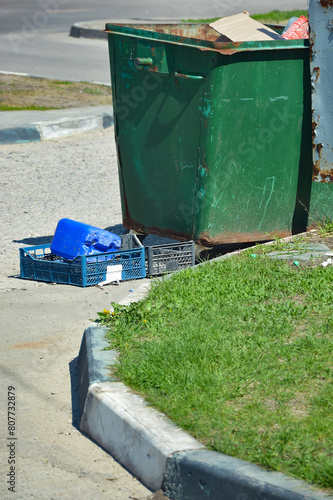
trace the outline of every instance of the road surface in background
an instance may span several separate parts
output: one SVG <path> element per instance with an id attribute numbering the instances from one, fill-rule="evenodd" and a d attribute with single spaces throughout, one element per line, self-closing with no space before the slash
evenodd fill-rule
<path id="1" fill-rule="evenodd" d="M 0 70 L 4 71 L 25 73 L 50 78 L 81 81 L 94 81 L 110 84 L 108 53 L 106 41 L 69 37 L 69 30 L 75 22 L 103 19 L 107 22 L 119 19 L 178 19 L 220 17 L 241 12 L 245 9 L 251 13 L 266 12 L 276 8 L 276 2 L 259 0 L 195 0 L 180 2 L 176 0 L 163 1 L 159 0 L 124 0 L 120 2 L 113 0 L 97 0 L 93 2 L 86 0 L 23 0 L 0 0 L 1 17 L 0 22 Z M 307 9 L 307 0 L 293 0 L 291 4 L 288 0 L 280 0 L 279 10 L 289 10 L 295 8 Z"/>

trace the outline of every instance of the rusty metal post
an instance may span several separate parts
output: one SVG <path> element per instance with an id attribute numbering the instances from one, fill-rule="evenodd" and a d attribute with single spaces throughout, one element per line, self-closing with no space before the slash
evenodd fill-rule
<path id="1" fill-rule="evenodd" d="M 333 183 L 333 0 L 309 0 L 310 50 L 310 58 L 312 93 L 313 167 L 313 181 L 319 183 Z"/>

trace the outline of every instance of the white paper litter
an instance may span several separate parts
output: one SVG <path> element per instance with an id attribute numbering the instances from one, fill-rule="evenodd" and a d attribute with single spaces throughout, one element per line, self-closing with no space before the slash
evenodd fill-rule
<path id="1" fill-rule="evenodd" d="M 107 268 L 106 276 L 105 281 L 100 282 L 97 286 L 101 286 L 116 282 L 118 282 L 122 280 L 122 265 L 120 264 L 118 265 L 108 265 Z"/>

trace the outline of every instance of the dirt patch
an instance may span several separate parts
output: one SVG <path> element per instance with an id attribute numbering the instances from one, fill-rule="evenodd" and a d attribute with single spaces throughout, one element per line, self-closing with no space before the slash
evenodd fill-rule
<path id="1" fill-rule="evenodd" d="M 93 84 L 88 82 L 77 82 L 63 81 L 40 78 L 34 78 L 15 75 L 6 75 L 0 74 L 0 111 L 39 109 L 60 109 L 86 106 L 107 105 L 112 104 L 111 87 L 104 85 Z"/>
<path id="2" fill-rule="evenodd" d="M 292 242 L 296 243 L 311 244 L 323 244 L 327 246 L 332 253 L 333 251 L 333 233 L 323 233 L 317 229 L 313 229 L 306 234 L 298 236 L 296 235 Z M 316 267 L 329 258 L 324 251 L 321 255 L 307 261 L 301 263 L 302 266 L 311 267 Z M 290 265 L 293 265 L 293 261 L 292 259 L 289 261 Z"/>
<path id="3" fill-rule="evenodd" d="M 290 239 L 288 243 L 303 244 L 324 244 L 333 252 L 333 232 L 329 231 L 321 231 L 319 228 L 319 224 L 313 224 L 312 229 L 305 233 L 297 234 Z"/>
<path id="4" fill-rule="evenodd" d="M 325 244 L 332 252 L 333 250 L 333 235 L 321 236 L 319 232 L 312 232 L 314 233 L 310 233 L 305 237 L 310 240 L 308 241 L 314 244 Z"/>

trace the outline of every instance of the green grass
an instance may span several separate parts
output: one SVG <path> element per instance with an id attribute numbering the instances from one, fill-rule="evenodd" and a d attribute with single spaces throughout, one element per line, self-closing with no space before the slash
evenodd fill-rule
<path id="1" fill-rule="evenodd" d="M 83 93 L 84 92 L 88 94 L 95 95 L 102 95 L 104 94 L 102 90 L 98 88 L 95 88 L 87 87 L 83 89 Z"/>
<path id="2" fill-rule="evenodd" d="M 263 23 L 274 24 L 285 24 L 292 17 L 299 17 L 303 15 L 307 17 L 308 14 L 306 10 L 299 10 L 283 11 L 275 10 L 270 12 L 261 14 L 256 14 L 249 16 L 258 21 Z M 220 18 L 218 16 L 217 18 L 199 19 L 189 19 L 183 22 L 197 22 L 210 24 Z"/>
<path id="3" fill-rule="evenodd" d="M 250 17 L 260 22 L 265 23 L 285 24 L 291 17 L 299 17 L 303 15 L 308 18 L 308 14 L 307 10 L 297 10 L 283 11 L 275 10 L 268 13 L 251 15 Z"/>
<path id="4" fill-rule="evenodd" d="M 71 81 L 69 81 L 52 80 L 49 82 L 53 85 L 72 85 L 75 83 Z"/>
<path id="5" fill-rule="evenodd" d="M 331 217 L 325 216 L 323 219 L 318 222 L 318 230 L 320 235 L 324 237 L 330 236 L 333 235 L 333 220 Z"/>
<path id="6" fill-rule="evenodd" d="M 53 107 L 35 106 L 36 105 L 28 106 L 13 106 L 0 104 L 0 111 L 20 111 L 33 110 L 37 110 L 41 111 L 53 109 L 62 109 L 60 108 Z"/>
<path id="7" fill-rule="evenodd" d="M 114 304 L 114 312 L 99 312 L 100 324 L 112 327 L 109 334 L 110 346 L 121 353 L 115 372 L 118 377 L 212 450 L 253 462 L 271 470 L 281 471 L 323 488 L 333 488 L 333 384 L 332 339 L 333 267 L 296 267 L 284 262 L 273 260 L 263 254 L 254 259 L 249 250 L 240 255 L 177 273 L 170 279 L 155 282 L 149 295 L 145 300 L 125 307 Z"/>

